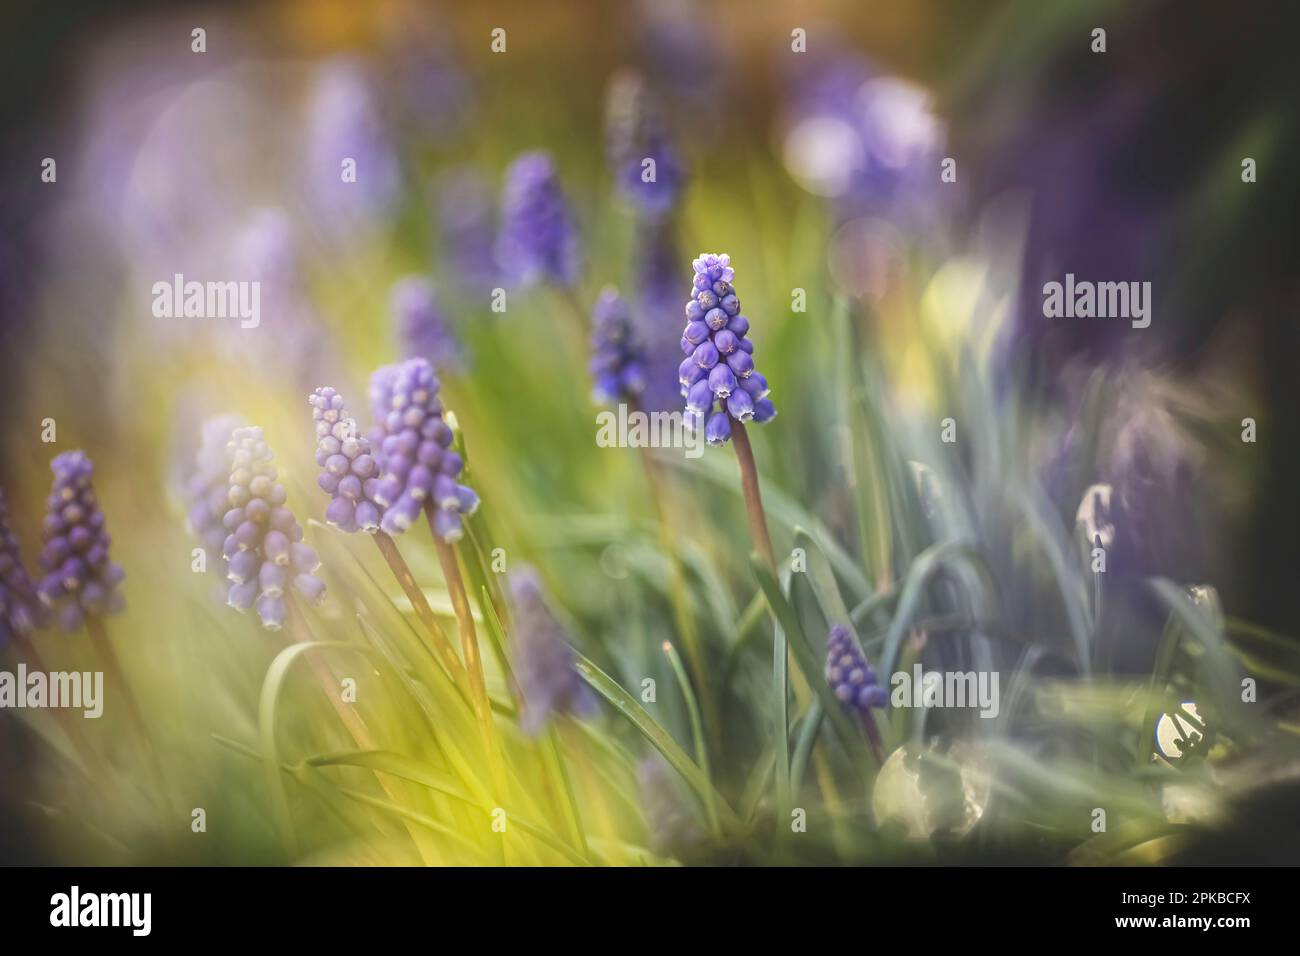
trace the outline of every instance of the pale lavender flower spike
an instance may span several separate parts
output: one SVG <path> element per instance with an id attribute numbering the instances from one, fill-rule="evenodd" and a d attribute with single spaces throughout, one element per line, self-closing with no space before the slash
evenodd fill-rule
<path id="1" fill-rule="evenodd" d="M 222 520 L 228 534 L 222 550 L 228 561 L 227 576 L 231 583 L 226 603 L 242 612 L 255 605 L 263 627 L 273 631 L 283 627 L 289 614 L 285 596 L 290 586 L 311 603 L 318 603 L 325 595 L 325 585 L 314 573 L 321 564 L 314 550 L 303 542 L 303 531 L 287 506 L 285 488 L 277 482 L 277 471 L 260 427 L 240 427 L 232 433 L 228 446 L 231 466 L 228 495 L 229 509 Z"/>
<path id="2" fill-rule="evenodd" d="M 320 387 L 308 399 L 315 423 L 317 442 L 316 462 L 323 469 L 318 478 L 318 486 L 334 497 L 325 512 L 328 523 L 346 532 L 364 531 L 372 534 L 379 529 L 381 511 L 372 499 L 380 470 L 367 438 L 359 435 L 355 421 L 347 416 L 343 397 L 332 387 Z"/>
<path id="3" fill-rule="evenodd" d="M 70 631 L 80 627 L 87 614 L 101 614 L 120 610 L 124 602 L 117 588 L 124 576 L 122 569 L 109 560 L 110 539 L 92 486 L 93 464 L 82 451 L 70 451 L 56 456 L 51 463 L 54 479 L 43 526 L 45 541 L 40 563 L 46 573 L 39 587 L 40 598 L 55 611 L 62 626 Z"/>
<path id="4" fill-rule="evenodd" d="M 383 435 L 378 445 L 384 472 L 374 490 L 374 501 L 384 509 L 380 528 L 391 534 L 403 533 L 417 520 L 422 509 L 430 505 L 434 534 L 448 543 L 463 537 L 462 517 L 473 513 L 479 505 L 478 495 L 458 481 L 464 462 L 452 447 L 453 433 L 443 417 L 443 407 L 438 395 L 440 384 L 428 360 L 416 357 L 388 370 L 381 369 L 372 380 L 372 397 L 378 417 L 376 434 Z"/>

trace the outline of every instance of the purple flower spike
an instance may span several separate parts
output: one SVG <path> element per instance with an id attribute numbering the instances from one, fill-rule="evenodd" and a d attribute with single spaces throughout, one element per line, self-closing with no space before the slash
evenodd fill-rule
<path id="1" fill-rule="evenodd" d="M 826 678 L 835 696 L 847 710 L 855 710 L 864 715 L 869 713 L 870 708 L 884 708 L 888 700 L 886 692 L 878 683 L 876 674 L 867 662 L 850 631 L 842 625 L 835 625 L 830 630 L 827 643 L 828 652 L 825 673 Z"/>
<path id="2" fill-rule="evenodd" d="M 39 599 L 36 589 L 23 564 L 18 541 L 9 526 L 7 506 L 2 489 L 0 492 L 0 648 L 16 637 L 29 634 L 44 624 L 47 616 L 45 607 Z"/>
<path id="3" fill-rule="evenodd" d="M 317 445 L 316 461 L 323 469 L 317 484 L 334 498 L 326 510 L 326 521 L 346 532 L 364 531 L 372 534 L 379 529 L 381 511 L 372 499 L 379 479 L 380 468 L 367 438 L 359 435 L 355 421 L 347 416 L 343 398 L 334 388 L 320 387 L 308 399 L 316 426 Z"/>
<path id="4" fill-rule="evenodd" d="M 464 366 L 464 358 L 459 344 L 442 309 L 432 281 L 419 276 L 409 276 L 396 282 L 390 295 L 390 303 L 401 344 L 403 354 L 408 358 L 422 357 L 428 359 L 435 368 L 443 372 L 459 371 Z"/>
<path id="5" fill-rule="evenodd" d="M 232 433 L 227 447 L 231 470 L 228 485 L 228 509 L 222 520 L 227 534 L 222 550 L 228 562 L 227 576 L 231 582 L 226 603 L 242 612 L 255 606 L 264 629 L 280 630 L 287 618 L 286 592 L 290 586 L 312 604 L 324 598 L 325 586 L 313 573 L 321 566 L 314 550 L 302 542 L 303 532 L 286 504 L 286 490 L 278 482 L 272 454 L 259 427 L 240 427 Z"/>
<path id="6" fill-rule="evenodd" d="M 434 531 L 443 541 L 452 542 L 463 536 L 462 517 L 474 512 L 479 501 L 475 493 L 458 482 L 464 462 L 451 447 L 454 434 L 443 418 L 443 407 L 438 395 L 440 384 L 429 362 L 421 358 L 411 359 L 372 379 L 372 394 L 378 417 L 379 450 L 384 473 L 373 489 L 373 499 L 383 510 L 379 526 L 390 534 L 402 533 L 416 521 L 428 501 L 433 508 Z"/>
<path id="7" fill-rule="evenodd" d="M 631 310 L 627 302 L 610 286 L 602 291 L 592 311 L 593 333 L 591 341 L 592 355 L 589 366 L 593 381 L 593 399 L 598 403 L 630 402 L 637 398 L 645 388 L 646 380 L 644 351 L 634 330 Z"/>
<path id="8" fill-rule="evenodd" d="M 507 170 L 501 213 L 501 228 L 497 249 L 497 261 L 509 276 L 522 285 L 546 281 L 569 287 L 577 281 L 579 268 L 579 247 L 577 230 L 569 204 L 550 156 L 543 151 L 524 153 Z"/>
<path id="9" fill-rule="evenodd" d="M 190 531 L 198 539 L 206 553 L 208 569 L 225 579 L 225 568 L 222 547 L 227 534 L 221 521 L 228 508 L 228 484 L 230 469 L 227 446 L 231 433 L 243 423 L 236 415 L 220 415 L 205 421 L 201 427 L 200 445 L 195 455 L 193 469 L 185 483 L 184 494 Z"/>
<path id="10" fill-rule="evenodd" d="M 307 136 L 313 197 L 322 214 L 320 222 L 351 226 L 354 220 L 382 216 L 391 209 L 402 187 L 402 173 L 397 149 L 379 104 L 380 95 L 370 69 L 359 60 L 339 58 L 323 63 L 317 71 L 310 101 Z M 356 165 L 345 178 L 343 163 L 349 159 Z"/>
<path id="11" fill-rule="evenodd" d="M 683 352 L 689 356 L 679 369 L 681 392 L 687 400 L 687 415 L 697 422 L 703 417 L 706 422 L 706 438 L 710 445 L 726 444 L 731 434 L 731 419 L 743 423 L 768 421 L 776 415 L 765 377 L 757 372 L 752 358 L 753 344 L 747 337 L 751 324 L 740 312 L 740 303 L 733 286 L 734 272 L 728 255 L 703 254 L 693 261 L 692 297 L 685 306 L 687 324 L 681 342 Z M 711 414 L 716 400 L 719 411 Z"/>
<path id="12" fill-rule="evenodd" d="M 81 450 L 59 454 L 50 464 L 55 479 L 47 502 L 48 512 L 44 520 L 44 546 L 41 557 L 42 569 L 46 572 L 38 590 L 41 599 L 55 611 L 62 626 L 70 631 L 80 627 L 87 614 L 102 614 L 120 610 L 124 601 L 116 588 L 124 576 L 122 569 L 108 559 L 110 539 L 92 486 L 93 464 Z"/>
<path id="13" fill-rule="evenodd" d="M 509 587 L 515 618 L 515 671 L 524 700 L 522 729 L 531 736 L 541 734 L 553 714 L 566 713 L 582 717 L 591 716 L 597 710 L 595 697 L 574 668 L 575 656 L 563 627 L 548 607 L 536 572 L 525 566 L 511 572 Z"/>
<path id="14" fill-rule="evenodd" d="M 643 216 L 657 219 L 677 206 L 685 183 L 685 170 L 662 113 L 643 79 L 634 73 L 621 72 L 612 79 L 608 90 L 606 116 L 606 136 L 608 160 L 618 188 L 629 204 Z"/>
<path id="15" fill-rule="evenodd" d="M 463 168 L 444 175 L 438 182 L 438 218 L 442 236 L 442 255 L 446 263 L 446 274 L 457 289 L 474 294 L 486 293 L 498 284 L 499 276 L 494 253 L 495 233 L 493 201 L 487 184 L 474 168 Z"/>

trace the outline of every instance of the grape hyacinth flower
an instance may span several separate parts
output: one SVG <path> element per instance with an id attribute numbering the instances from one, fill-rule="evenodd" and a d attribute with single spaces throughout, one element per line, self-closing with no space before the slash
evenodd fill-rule
<path id="1" fill-rule="evenodd" d="M 606 287 L 600 294 L 592 313 L 593 332 L 591 341 L 592 355 L 589 366 L 593 381 L 593 398 L 597 403 L 636 402 L 646 385 L 645 355 L 634 329 L 631 310 L 628 304 L 613 287 Z"/>
<path id="2" fill-rule="evenodd" d="M 465 361 L 462 352 L 439 301 L 433 282 L 421 276 L 408 276 L 396 282 L 390 294 L 390 305 L 397 329 L 403 355 L 408 358 L 425 357 L 438 371 L 445 372 L 462 369 Z"/>
<path id="3" fill-rule="evenodd" d="M 0 489 L 0 648 L 16 638 L 30 634 L 44 623 L 46 611 L 37 594 L 36 588 L 24 566 L 17 538 L 9 526 L 9 517 L 4 492 Z"/>
<path id="4" fill-rule="evenodd" d="M 382 434 L 380 450 L 383 473 L 374 490 L 373 500 L 384 509 L 380 527 L 390 534 L 402 533 L 413 524 L 428 501 L 431 507 L 430 518 L 435 535 L 444 542 L 453 542 L 463 536 L 462 516 L 471 515 L 478 507 L 479 497 L 468 487 L 457 482 L 464 466 L 461 456 L 452 449 L 453 433 L 443 417 L 443 406 L 438 397 L 439 382 L 430 363 L 421 357 L 407 360 L 372 382 L 378 393 L 371 396 L 376 402 Z"/>
<path id="5" fill-rule="evenodd" d="M 123 570 L 109 559 L 110 539 L 105 526 L 105 520 L 92 487 L 93 465 L 83 451 L 69 451 L 56 456 L 50 464 L 55 479 L 47 502 L 48 510 L 43 526 L 45 543 L 41 556 L 41 566 L 46 573 L 38 589 L 41 599 L 55 610 L 61 625 L 68 630 L 76 630 L 89 617 L 119 610 L 124 605 L 118 587 L 124 576 Z"/>
<path id="6" fill-rule="evenodd" d="M 871 712 L 872 708 L 885 708 L 888 698 L 886 692 L 878 682 L 876 674 L 867 662 L 852 633 L 847 627 L 838 624 L 831 627 L 828 635 L 825 677 L 834 695 L 845 710 L 854 712 L 859 716 L 878 765 L 883 761 L 881 737 Z"/>
<path id="7" fill-rule="evenodd" d="M 493 204 L 488 185 L 476 169 L 468 167 L 442 175 L 437 190 L 437 212 L 441 233 L 441 254 L 446 264 L 445 273 L 456 288 L 466 293 L 484 294 L 499 285 L 500 273 L 496 263 L 494 247 L 496 241 Z"/>
<path id="8" fill-rule="evenodd" d="M 563 627 L 548 607 L 536 572 L 526 565 L 512 572 L 508 581 L 515 624 L 515 672 L 524 701 L 521 728 L 532 737 L 540 734 L 554 713 L 565 713 L 582 717 L 591 716 L 597 710 L 595 697 L 575 669 L 575 656 Z"/>
<path id="9" fill-rule="evenodd" d="M 542 150 L 524 153 L 513 162 L 507 171 L 502 203 L 501 228 L 496 251 L 498 263 L 512 279 L 524 286 L 547 280 L 565 288 L 572 286 L 578 278 L 580 251 L 576 225 L 551 157 Z"/>
<path id="10" fill-rule="evenodd" d="M 661 111 L 643 78 L 634 73 L 624 71 L 616 75 L 610 82 L 606 104 L 606 138 L 607 156 L 618 189 L 633 208 L 644 217 L 656 219 L 671 211 L 678 203 L 685 183 L 685 171 Z"/>
<path id="11" fill-rule="evenodd" d="M 686 305 L 687 324 L 679 343 L 687 357 L 678 368 L 682 395 L 687 399 L 686 420 L 694 428 L 704 423 L 706 439 L 709 445 L 724 445 L 732 435 L 731 422 L 766 422 L 776 415 L 765 378 L 756 371 L 752 357 L 753 343 L 746 337 L 750 323 L 740 312 L 740 303 L 732 283 L 734 272 L 728 254 L 704 254 L 695 259 L 692 297 Z"/>
<path id="12" fill-rule="evenodd" d="M 866 715 L 871 708 L 884 708 L 888 700 L 886 692 L 878 682 L 876 674 L 868 663 L 848 628 L 838 624 L 831 627 L 828 637 L 825 676 L 837 700 L 847 709 Z"/>
<path id="13" fill-rule="evenodd" d="M 325 513 L 327 522 L 343 531 L 351 533 L 360 530 L 371 533 L 379 528 L 381 512 L 372 499 L 380 470 L 367 438 L 358 435 L 355 421 L 347 416 L 343 398 L 333 387 L 319 387 L 308 399 L 316 426 L 317 445 L 316 462 L 323 469 L 318 478 L 318 486 L 334 497 Z"/>
<path id="14" fill-rule="evenodd" d="M 380 108 L 377 89 L 370 69 L 360 60 L 343 57 L 325 62 L 317 70 L 309 106 L 307 137 L 313 196 L 325 224 L 336 224 L 341 229 L 352 226 L 355 217 L 362 220 L 387 214 L 402 188 L 402 173 L 396 147 Z M 355 164 L 355 177 L 345 180 L 343 162 L 350 160 Z"/>
<path id="15" fill-rule="evenodd" d="M 223 545 L 227 533 L 222 522 L 228 507 L 228 484 L 230 469 L 227 446 L 231 433 L 243 423 L 235 415 L 221 415 L 206 420 L 200 428 L 200 444 L 194 456 L 193 467 L 184 485 L 183 493 L 187 510 L 187 519 L 190 531 L 198 540 L 206 553 L 209 568 L 225 577 Z"/>
<path id="16" fill-rule="evenodd" d="M 272 454 L 259 427 L 240 427 L 232 433 L 228 445 L 231 466 L 228 491 L 229 508 L 222 521 L 228 533 L 222 549 L 228 562 L 227 576 L 231 583 L 226 603 L 243 612 L 255 605 L 264 629 L 280 630 L 288 617 L 287 593 L 290 586 L 312 604 L 324 598 L 325 584 L 313 573 L 321 566 L 315 551 L 303 542 L 302 528 L 286 505 L 286 490 L 278 482 Z"/>

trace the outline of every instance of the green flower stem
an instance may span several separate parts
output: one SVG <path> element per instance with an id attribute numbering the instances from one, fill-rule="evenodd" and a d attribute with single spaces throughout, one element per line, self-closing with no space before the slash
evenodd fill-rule
<path id="1" fill-rule="evenodd" d="M 457 656 L 453 645 L 437 621 L 423 591 L 419 586 L 391 536 L 379 529 L 372 537 L 432 640 L 432 650 L 453 681 L 467 692 L 472 690 L 468 673 Z"/>
<path id="2" fill-rule="evenodd" d="M 340 681 L 320 650 L 314 646 L 308 646 L 303 653 L 323 692 L 358 748 L 364 751 L 375 751 L 380 749 L 357 710 L 342 699 Z M 287 643 L 309 645 L 318 644 L 294 597 L 286 594 L 289 632 Z M 403 821 L 408 833 L 426 865 L 436 861 L 438 854 L 428 834 L 416 828 L 408 821 Z M 402 804 L 402 796 L 399 786 L 377 770 L 374 775 L 382 790 L 395 803 Z"/>
<path id="3" fill-rule="evenodd" d="M 651 501 L 659 531 L 661 547 L 670 565 L 671 580 L 669 588 L 669 596 L 677 632 L 685 649 L 690 674 L 700 691 L 707 728 L 715 744 L 721 742 L 719 713 L 698 631 L 687 602 L 688 586 L 685 570 L 678 552 L 673 544 L 663 485 L 663 476 L 651 450 L 643 447 L 641 458 Z M 633 407 L 640 411 L 639 405 L 634 402 Z"/>
<path id="4" fill-rule="evenodd" d="M 106 673 L 108 680 L 122 699 L 135 731 L 139 735 L 142 746 L 152 755 L 148 731 L 137 701 L 126 680 L 102 619 L 96 615 L 87 615 L 85 622 L 86 628 L 97 656 Z"/>
<path id="5" fill-rule="evenodd" d="M 721 831 L 717 809 L 713 796 L 712 779 L 707 745 L 704 736 L 699 707 L 681 658 L 671 642 L 664 641 L 663 650 L 677 679 L 686 704 L 698 763 L 703 774 L 710 786 L 705 789 L 705 806 L 711 832 L 717 837 Z"/>
<path id="6" fill-rule="evenodd" d="M 85 765 L 85 769 L 93 776 L 101 774 L 105 765 L 99 753 L 90 744 L 83 732 L 79 720 L 74 711 L 64 708 L 54 708 L 53 711 L 65 734 Z M 14 636 L 14 644 L 19 657 L 25 661 L 29 670 L 44 673 L 52 673 L 46 666 L 33 641 L 26 635 L 19 634 Z"/>
<path id="7" fill-rule="evenodd" d="M 498 800 L 506 799 L 506 780 L 503 761 L 494 727 L 476 631 L 463 579 L 455 550 L 438 536 L 433 526 L 434 513 L 431 503 L 426 502 L 425 512 L 435 544 L 435 548 L 458 624 L 462 653 L 469 678 L 472 706 L 482 734 L 484 747 L 491 767 Z"/>
<path id="8" fill-rule="evenodd" d="M 731 433 L 740 469 L 742 486 L 750 532 L 759 555 L 775 576 L 777 568 L 772 544 L 765 519 L 757 470 L 749 437 L 743 423 L 732 420 Z"/>

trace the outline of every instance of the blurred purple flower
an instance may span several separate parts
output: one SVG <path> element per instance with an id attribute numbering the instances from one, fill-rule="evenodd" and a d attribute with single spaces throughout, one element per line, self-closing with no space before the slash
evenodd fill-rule
<path id="1" fill-rule="evenodd" d="M 545 281 L 571 287 L 577 280 L 580 263 L 579 237 L 573 216 L 550 155 L 540 150 L 520 155 L 507 170 L 501 213 L 501 228 L 496 251 L 497 263 L 515 281 L 524 285 Z"/>
<path id="2" fill-rule="evenodd" d="M 648 411 L 674 411 L 680 409 L 680 391 L 674 384 L 677 361 L 673 356 L 673 349 L 680 336 L 680 264 L 682 256 L 677 238 L 677 224 L 673 216 L 642 223 L 636 232 L 635 268 L 636 280 L 635 310 L 637 317 L 637 331 L 647 357 L 646 387 L 641 398 L 643 407 Z"/>
<path id="3" fill-rule="evenodd" d="M 326 230 L 342 234 L 355 227 L 355 220 L 379 218 L 391 211 L 402 188 L 402 175 L 397 149 L 380 108 L 380 103 L 370 68 L 360 60 L 342 57 L 323 62 L 317 69 L 308 110 L 307 141 L 312 199 L 321 212 L 321 224 L 332 228 Z M 355 163 L 355 181 L 345 179 L 344 161 Z"/>
<path id="4" fill-rule="evenodd" d="M 441 373 L 460 371 L 464 366 L 464 356 L 441 306 L 433 282 L 421 276 L 409 276 L 395 282 L 390 295 L 390 305 L 395 321 L 403 355 L 407 358 L 425 358 Z"/>
<path id="5" fill-rule="evenodd" d="M 521 721 L 522 730 L 531 736 L 540 734 L 554 714 L 563 713 L 584 717 L 593 715 L 597 710 L 595 697 L 575 669 L 575 656 L 564 629 L 548 607 L 537 574 L 531 567 L 516 568 L 509 576 L 509 587 L 515 623 L 514 636 L 515 673 L 524 699 L 524 710 Z"/>
<path id="6" fill-rule="evenodd" d="M 750 323 L 740 312 L 740 303 L 732 284 L 734 274 L 729 255 L 702 253 L 693 263 L 694 275 L 692 295 L 686 306 L 687 324 L 679 343 L 687 357 L 678 368 L 681 393 L 687 399 L 686 418 L 689 425 L 698 428 L 703 421 L 707 443 L 719 446 L 729 440 L 731 432 L 730 420 L 764 422 L 776 415 L 765 378 L 756 371 L 752 357 L 753 343 L 746 337 Z"/>
<path id="7" fill-rule="evenodd" d="M 878 682 L 876 674 L 866 660 L 851 632 L 842 625 L 835 625 L 830 628 L 827 643 L 827 657 L 825 669 L 825 677 L 835 696 L 846 709 L 855 710 L 864 715 L 868 714 L 871 708 L 884 708 L 888 700 L 887 693 Z"/>
<path id="8" fill-rule="evenodd" d="M 439 179 L 437 191 L 437 210 L 441 230 L 442 256 L 446 264 L 446 273 L 455 287 L 467 293 L 480 294 L 495 288 L 500 280 L 500 271 L 496 265 L 494 212 L 491 193 L 483 177 L 472 167 L 464 167 L 445 174 Z"/>
<path id="9" fill-rule="evenodd" d="M 345 532 L 378 531 L 381 513 L 373 498 L 380 471 L 379 465 L 372 453 L 368 439 L 358 435 L 356 422 L 347 416 L 343 397 L 332 387 L 320 387 L 309 397 L 317 438 L 316 462 L 323 469 L 318 478 L 318 485 L 334 498 L 326 510 L 326 521 Z"/>
<path id="10" fill-rule="evenodd" d="M 459 132 L 466 123 L 473 101 L 473 92 L 469 79 L 456 56 L 454 48 L 438 20 L 429 16 L 429 11 L 412 4 L 408 9 L 399 8 L 394 15 L 383 18 L 385 33 L 381 54 L 388 96 L 395 105 L 402 128 L 436 141 L 443 141 Z"/>
<path id="11" fill-rule="evenodd" d="M 115 612 L 124 605 L 118 586 L 124 576 L 122 569 L 109 560 L 110 539 L 92 486 L 93 464 L 82 451 L 69 451 L 56 456 L 51 463 L 54 480 L 43 525 L 44 539 L 41 562 L 45 575 L 38 588 L 41 599 L 56 611 L 60 625 L 69 631 L 80 627 L 86 616 Z"/>
<path id="12" fill-rule="evenodd" d="M 0 489 L 0 648 L 15 638 L 27 635 L 43 625 L 47 616 L 46 609 L 37 594 L 36 588 L 24 566 L 18 540 L 10 527 L 7 503 L 2 489 Z"/>
<path id="13" fill-rule="evenodd" d="M 676 773 L 658 753 L 642 760 L 637 767 L 638 788 L 651 840 L 651 849 L 660 856 L 680 858 L 691 855 L 705 837 L 687 796 L 683 792 Z"/>
<path id="14" fill-rule="evenodd" d="M 897 77 L 878 75 L 869 62 L 857 54 L 836 53 L 813 59 L 798 57 L 782 122 L 784 162 L 793 177 L 809 192 L 832 199 L 841 220 L 875 214 L 918 228 L 927 224 L 940 196 L 939 161 L 946 136 L 943 124 L 931 111 L 928 92 Z"/>
<path id="15" fill-rule="evenodd" d="M 638 213 L 652 219 L 661 217 L 677 206 L 685 185 L 685 169 L 662 113 L 642 77 L 624 70 L 612 78 L 607 92 L 606 113 L 606 146 L 608 160 L 618 189 Z"/>
<path id="16" fill-rule="evenodd" d="M 325 585 L 315 574 L 321 564 L 314 550 L 303 542 L 302 528 L 286 505 L 287 494 L 278 482 L 272 454 L 259 427 L 240 427 L 233 432 L 228 443 L 230 467 L 228 494 L 229 509 L 222 519 L 227 533 L 223 546 L 230 586 L 226 603 L 242 613 L 255 605 L 262 624 L 268 631 L 283 628 L 288 615 L 287 592 L 290 585 L 307 601 L 317 603 L 324 598 Z"/>
<path id="17" fill-rule="evenodd" d="M 696 7 L 688 0 L 639 0 L 633 25 L 635 50 L 645 70 L 661 88 L 667 89 L 684 108 L 683 113 L 692 126 L 692 135 L 702 137 L 717 135 L 718 125 L 712 115 L 719 99 L 728 61 L 725 45 L 720 42 L 719 32 L 704 25 Z"/>
<path id="18" fill-rule="evenodd" d="M 232 432 L 243 424 L 238 416 L 226 414 L 214 417 L 204 422 L 200 430 L 200 444 L 194 456 L 191 469 L 185 477 L 182 491 L 187 511 L 187 519 L 190 531 L 198 539 L 206 553 L 209 570 L 225 578 L 223 546 L 226 535 L 222 519 L 229 508 L 228 501 L 230 465 L 228 446 Z"/>
<path id="19" fill-rule="evenodd" d="M 331 336 L 321 334 L 325 323 L 310 296 L 295 224 L 281 208 L 263 208 L 254 211 L 235 235 L 229 261 L 234 276 L 259 283 L 261 321 L 256 330 L 240 329 L 236 323 L 224 328 L 223 345 L 241 360 L 251 360 L 282 375 L 287 366 L 294 381 L 304 387 L 334 374 L 337 361 Z"/>
<path id="20" fill-rule="evenodd" d="M 452 447 L 453 433 L 443 418 L 443 407 L 438 395 L 440 384 L 430 363 L 421 357 L 405 361 L 379 379 L 377 406 L 387 397 L 387 407 L 380 421 L 383 437 L 379 445 L 383 474 L 374 490 L 373 500 L 384 509 L 380 526 L 391 535 L 403 532 L 412 525 L 427 502 L 432 509 L 433 532 L 444 541 L 457 541 L 463 534 L 462 517 L 474 513 L 480 501 L 472 489 L 458 482 L 464 463 Z"/>
<path id="21" fill-rule="evenodd" d="M 613 287 L 606 287 L 601 293 L 594 307 L 592 316 L 593 332 L 591 342 L 592 356 L 588 367 L 593 380 L 593 399 L 598 403 L 634 402 L 644 389 L 646 378 L 645 354 L 635 331 L 630 307 Z"/>

